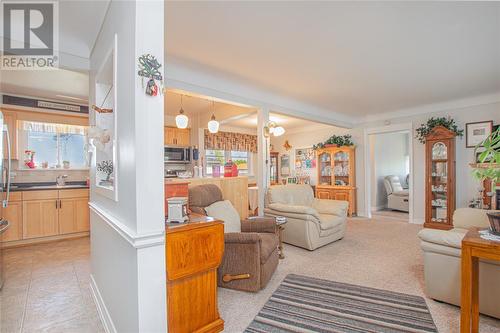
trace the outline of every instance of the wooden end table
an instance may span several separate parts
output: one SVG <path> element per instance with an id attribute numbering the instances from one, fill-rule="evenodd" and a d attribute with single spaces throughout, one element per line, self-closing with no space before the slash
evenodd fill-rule
<path id="1" fill-rule="evenodd" d="M 479 283 L 478 279 L 479 275 L 479 259 L 500 260 L 500 242 L 486 240 L 480 237 L 479 232 L 480 228 L 472 228 L 462 240 L 461 263 L 462 268 L 461 273 L 461 309 L 460 332 L 463 333 L 473 332 L 475 333 L 479 331 Z"/>

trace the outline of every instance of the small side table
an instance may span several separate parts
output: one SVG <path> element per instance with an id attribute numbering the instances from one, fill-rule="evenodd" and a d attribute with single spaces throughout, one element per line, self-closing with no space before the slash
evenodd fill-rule
<path id="1" fill-rule="evenodd" d="M 278 247 L 279 255 L 279 259 L 284 259 L 285 257 L 283 249 L 283 246 L 282 235 L 285 228 L 285 225 L 287 222 L 286 218 L 283 220 L 276 219 L 276 224 L 278 228 L 279 245 Z"/>
<path id="2" fill-rule="evenodd" d="M 472 228 L 462 240 L 461 261 L 462 270 L 461 271 L 461 309 L 460 332 L 465 333 L 471 332 L 476 333 L 479 331 L 479 283 L 478 279 L 479 275 L 479 259 L 500 260 L 500 242 L 486 240 L 480 237 L 479 232 L 480 228 Z"/>

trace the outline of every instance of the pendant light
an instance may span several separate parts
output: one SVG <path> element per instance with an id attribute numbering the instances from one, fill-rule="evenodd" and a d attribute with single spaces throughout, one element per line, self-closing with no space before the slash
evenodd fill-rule
<path id="1" fill-rule="evenodd" d="M 213 100 L 212 103 L 213 110 L 212 114 L 211 119 L 208 123 L 208 129 L 210 133 L 214 134 L 218 132 L 219 128 L 219 122 L 216 120 L 215 115 L 215 104 Z"/>
<path id="2" fill-rule="evenodd" d="M 181 95 L 181 106 L 178 114 L 175 119 L 177 128 L 182 129 L 183 129 L 187 128 L 189 119 L 188 118 L 184 113 L 183 106 L 183 95 Z"/>

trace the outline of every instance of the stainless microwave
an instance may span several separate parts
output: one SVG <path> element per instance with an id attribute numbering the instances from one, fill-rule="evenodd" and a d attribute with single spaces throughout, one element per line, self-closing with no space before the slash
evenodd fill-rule
<path id="1" fill-rule="evenodd" d="M 165 146 L 164 149 L 164 159 L 165 163 L 169 163 L 186 164 L 191 163 L 191 147 L 171 146 Z"/>

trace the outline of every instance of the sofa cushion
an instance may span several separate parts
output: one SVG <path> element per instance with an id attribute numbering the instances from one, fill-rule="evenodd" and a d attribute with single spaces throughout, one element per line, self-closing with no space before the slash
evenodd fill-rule
<path id="1" fill-rule="evenodd" d="M 392 195 L 402 197 L 408 197 L 409 195 L 409 191 L 407 190 L 401 190 L 399 191 L 394 191 L 393 190 Z"/>
<path id="2" fill-rule="evenodd" d="M 213 184 L 207 184 L 203 185 L 195 186 L 189 188 L 189 205 L 195 207 L 199 207 L 204 208 L 216 202 L 223 200 L 222 192 L 218 186 Z"/>
<path id="3" fill-rule="evenodd" d="M 313 202 L 313 207 L 321 214 L 327 214 L 341 216 L 346 216 L 349 203 L 346 201 L 319 199 L 315 198 Z"/>
<path id="4" fill-rule="evenodd" d="M 488 211 L 479 209 L 471 208 L 459 208 L 454 211 L 453 217 L 453 224 L 455 228 L 469 229 L 472 227 L 487 228 L 490 226 L 488 218 L 486 214 L 488 212 L 495 212 L 492 210 Z"/>
<path id="5" fill-rule="evenodd" d="M 261 239 L 260 261 L 262 264 L 266 262 L 270 256 L 277 248 L 279 244 L 279 240 L 276 234 L 266 233 L 260 233 L 259 235 Z"/>
<path id="6" fill-rule="evenodd" d="M 227 233 L 241 232 L 241 227 L 240 218 L 238 213 L 229 200 L 225 200 L 216 202 L 205 208 L 207 215 L 216 219 L 224 221 L 224 232 Z"/>
<path id="7" fill-rule="evenodd" d="M 281 185 L 271 186 L 268 190 L 267 196 L 267 200 L 269 204 L 277 203 L 295 205 L 310 206 L 314 199 L 314 195 L 311 185 L 306 185 L 291 184 L 287 185 Z"/>
<path id="8" fill-rule="evenodd" d="M 313 216 L 319 219 L 319 215 L 317 211 L 312 207 L 308 206 L 296 205 L 277 203 L 273 203 L 268 205 L 269 208 L 275 211 L 285 213 L 301 214 L 305 214 Z"/>
<path id="9" fill-rule="evenodd" d="M 418 233 L 418 237 L 423 241 L 440 245 L 461 249 L 461 243 L 467 231 L 468 230 L 462 229 L 458 229 L 456 228 L 448 231 L 435 229 L 424 228 Z"/>
<path id="10" fill-rule="evenodd" d="M 319 214 L 320 218 L 320 226 L 321 230 L 326 230 L 334 228 L 343 224 L 345 220 L 345 217 L 327 214 Z"/>

